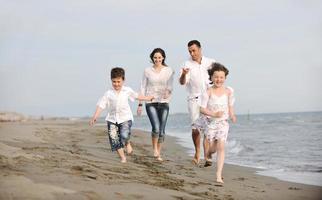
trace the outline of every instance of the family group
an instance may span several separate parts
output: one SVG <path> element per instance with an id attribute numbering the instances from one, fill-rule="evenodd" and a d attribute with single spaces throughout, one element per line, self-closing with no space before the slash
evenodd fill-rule
<path id="1" fill-rule="evenodd" d="M 187 101 L 189 114 L 191 121 L 192 137 L 195 149 L 195 154 L 192 161 L 195 165 L 200 165 L 200 153 L 201 139 L 203 136 L 203 143 L 204 157 L 205 161 L 204 166 L 207 167 L 212 165 L 212 154 L 217 153 L 216 168 L 216 181 L 223 184 L 222 172 L 225 154 L 225 144 L 229 130 L 229 118 L 232 122 L 236 122 L 236 118 L 233 107 L 235 100 L 234 91 L 231 87 L 227 87 L 225 83 L 229 70 L 223 65 L 210 58 L 203 56 L 200 42 L 197 40 L 190 40 L 187 45 L 190 57 L 181 67 L 180 72 L 179 83 L 187 88 Z M 126 154 L 130 155 L 134 152 L 130 142 L 131 129 L 133 117 L 128 100 L 138 100 L 137 114 L 141 115 L 143 106 L 142 102 L 145 101 L 145 109 L 152 127 L 151 133 L 152 139 L 153 155 L 157 161 L 163 162 L 161 153 L 162 145 L 165 140 L 165 131 L 167 120 L 169 113 L 169 104 L 171 99 L 173 88 L 174 70 L 165 64 L 166 56 L 165 51 L 160 48 L 156 48 L 150 53 L 150 58 L 153 65 L 144 70 L 139 93 L 124 85 L 125 77 L 125 72 L 123 68 L 116 67 L 111 70 L 110 76 L 112 84 L 112 88 L 106 91 L 104 95 L 98 101 L 95 113 L 90 121 L 90 125 L 93 125 L 104 109 L 108 109 L 106 118 L 108 135 L 112 151 L 117 151 L 122 163 L 127 163 Z"/>

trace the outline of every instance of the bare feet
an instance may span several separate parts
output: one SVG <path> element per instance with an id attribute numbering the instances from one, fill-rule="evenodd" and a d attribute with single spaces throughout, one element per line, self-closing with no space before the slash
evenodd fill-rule
<path id="1" fill-rule="evenodd" d="M 159 156 L 155 159 L 158 161 L 162 162 L 164 160 Z"/>
<path id="2" fill-rule="evenodd" d="M 154 150 L 154 155 L 152 155 L 156 158 L 160 157 L 159 156 L 159 152 L 158 154 L 157 150 Z"/>
<path id="3" fill-rule="evenodd" d="M 218 179 L 217 178 L 216 183 L 224 184 L 223 180 L 220 180 Z"/>
<path id="4" fill-rule="evenodd" d="M 197 165 L 199 165 L 199 161 L 201 160 L 194 158 L 193 157 L 192 164 Z"/>
<path id="5" fill-rule="evenodd" d="M 127 162 L 126 158 L 122 158 L 121 161 L 121 163 L 126 163 Z"/>
<path id="6" fill-rule="evenodd" d="M 221 177 L 217 177 L 216 182 L 216 183 L 220 183 L 223 184 L 224 182 L 223 183 L 223 178 Z"/>
<path id="7" fill-rule="evenodd" d="M 205 160 L 208 161 L 210 160 L 211 162 L 212 158 L 212 154 L 215 152 L 207 151 Z"/>
<path id="8" fill-rule="evenodd" d="M 133 149 L 130 143 L 131 142 L 127 143 L 126 147 L 126 151 L 128 155 L 131 155 L 133 153 Z"/>
<path id="9" fill-rule="evenodd" d="M 205 165 L 204 163 L 204 167 L 207 167 L 212 166 L 212 160 L 206 160 Z"/>
<path id="10" fill-rule="evenodd" d="M 212 166 L 212 152 L 208 151 L 206 154 L 204 167 Z"/>

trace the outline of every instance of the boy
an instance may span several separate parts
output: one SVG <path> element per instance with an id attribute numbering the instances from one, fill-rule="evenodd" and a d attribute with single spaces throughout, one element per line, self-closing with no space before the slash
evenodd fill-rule
<path id="1" fill-rule="evenodd" d="M 100 98 L 97 104 L 96 110 L 90 122 L 91 127 L 95 123 L 101 112 L 107 107 L 107 114 L 106 119 L 109 139 L 112 151 L 116 151 L 121 159 L 121 163 L 126 163 L 126 159 L 123 148 L 126 147 L 127 154 L 131 154 L 133 150 L 129 141 L 131 132 L 131 128 L 133 119 L 133 115 L 128 102 L 129 99 L 133 101 L 136 99 L 142 101 L 152 101 L 154 97 L 152 96 L 142 96 L 135 92 L 129 87 L 123 86 L 125 78 L 125 72 L 123 68 L 116 67 L 111 70 L 111 79 L 113 88 L 105 92 L 104 96 Z"/>

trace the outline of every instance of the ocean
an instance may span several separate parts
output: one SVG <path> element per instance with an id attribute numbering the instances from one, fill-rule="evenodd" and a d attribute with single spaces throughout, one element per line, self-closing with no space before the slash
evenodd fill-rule
<path id="1" fill-rule="evenodd" d="M 294 182 L 322 186 L 322 112 L 305 112 L 301 113 L 260 114 L 244 115 L 238 115 L 236 124 L 230 123 L 230 130 L 226 146 L 226 152 L 225 163 L 248 167 L 252 167 L 258 169 L 257 173 L 266 176 L 275 177 L 279 179 Z M 192 156 L 194 151 L 194 147 L 192 141 L 188 114 L 170 114 L 168 120 L 166 130 L 166 134 L 172 136 L 177 137 L 180 144 L 188 149 L 188 154 Z M 147 116 L 135 116 L 133 126 L 133 128 L 151 131 L 150 123 Z"/>

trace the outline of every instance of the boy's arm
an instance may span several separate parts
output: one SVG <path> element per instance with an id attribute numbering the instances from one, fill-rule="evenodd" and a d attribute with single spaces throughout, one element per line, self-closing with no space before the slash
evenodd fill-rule
<path id="1" fill-rule="evenodd" d="M 98 106 L 97 105 L 96 110 L 91 120 L 90 119 L 90 124 L 92 127 L 95 123 L 97 119 L 100 115 L 103 109 Z"/>
<path id="2" fill-rule="evenodd" d="M 132 88 L 128 88 L 129 92 L 128 90 L 129 94 L 129 97 L 131 101 L 137 100 L 142 101 L 152 101 L 154 98 L 154 96 L 145 96 L 141 94 L 139 94 L 131 89 Z"/>
<path id="3" fill-rule="evenodd" d="M 140 101 L 152 101 L 154 98 L 154 96 L 150 96 L 138 95 L 138 97 L 136 99 Z"/>
<path id="4" fill-rule="evenodd" d="M 144 71 L 141 83 L 140 90 L 140 94 L 144 95 L 146 92 L 147 82 L 147 78 L 145 74 L 145 71 Z M 140 101 L 138 103 L 137 114 L 139 117 L 142 113 L 142 104 L 141 100 L 137 99 Z"/>

